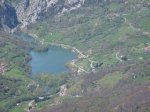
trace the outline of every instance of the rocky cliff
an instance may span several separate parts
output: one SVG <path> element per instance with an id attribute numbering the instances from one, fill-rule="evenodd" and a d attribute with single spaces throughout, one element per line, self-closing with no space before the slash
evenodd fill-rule
<path id="1" fill-rule="evenodd" d="M 2 27 L 7 26 L 10 28 L 12 28 L 16 27 L 17 23 L 18 23 L 17 18 L 18 17 L 19 22 L 21 23 L 21 28 L 23 28 L 33 23 L 37 22 L 37 20 L 41 20 L 47 17 L 49 17 L 53 15 L 60 15 L 64 13 L 69 12 L 69 11 L 77 9 L 84 5 L 98 4 L 102 4 L 107 2 L 126 1 L 124 0 L 18 0 L 6 0 L 8 1 L 12 4 L 14 5 L 15 9 L 11 6 L 5 3 L 5 0 L 0 0 L 0 9 L 1 7 L 0 14 L 1 22 L 0 26 Z M 16 14 L 16 13 L 17 13 L 17 17 Z M 16 12 L 14 11 L 16 10 Z"/>
<path id="2" fill-rule="evenodd" d="M 6 30 L 11 29 L 17 26 L 18 24 L 18 22 L 16 12 L 14 8 L 10 5 L 6 3 L 5 4 L 5 0 L 0 0 L 0 28 L 2 28 Z"/>
<path id="3" fill-rule="evenodd" d="M 22 0 L 16 7 L 16 9 L 19 21 L 22 23 L 22 28 L 26 27 L 27 26 L 32 23 L 35 23 L 36 21 L 46 17 L 46 16 L 50 16 L 56 14 L 62 14 L 64 13 L 78 8 L 81 7 L 82 3 L 83 5 L 85 0 Z"/>

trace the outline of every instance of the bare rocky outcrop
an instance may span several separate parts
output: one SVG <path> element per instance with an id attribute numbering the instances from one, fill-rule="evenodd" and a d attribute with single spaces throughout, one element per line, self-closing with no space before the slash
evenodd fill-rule
<path id="1" fill-rule="evenodd" d="M 0 10 L 0 17 L 1 21 L 0 26 L 7 30 L 10 28 L 12 29 L 16 27 L 18 24 L 18 20 L 21 24 L 21 29 L 24 28 L 33 23 L 35 23 L 39 20 L 45 19 L 45 18 L 56 15 L 60 15 L 67 12 L 80 8 L 83 5 L 100 4 L 106 3 L 109 2 L 123 2 L 127 0 L 15 0 L 10 2 L 10 4 L 13 4 L 15 8 L 15 9 L 11 6 L 5 3 L 5 0 L 0 0 L 0 8 L 3 10 Z M 16 14 L 17 12 L 17 16 Z"/>
<path id="2" fill-rule="evenodd" d="M 146 53 L 150 53 L 150 46 L 148 46 L 144 48 L 144 52 Z"/>
<path id="3" fill-rule="evenodd" d="M 31 24 L 31 23 L 35 23 L 36 21 L 41 19 L 45 17 L 46 16 L 51 16 L 51 15 L 64 13 L 78 8 L 83 4 L 84 4 L 84 0 L 22 0 L 16 7 L 17 15 L 19 20 L 22 24 L 22 28 L 23 28 Z"/>

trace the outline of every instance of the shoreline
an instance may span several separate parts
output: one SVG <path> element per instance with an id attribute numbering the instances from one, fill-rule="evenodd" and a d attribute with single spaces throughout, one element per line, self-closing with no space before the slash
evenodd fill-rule
<path id="1" fill-rule="evenodd" d="M 82 72 L 86 73 L 90 73 L 90 71 L 87 71 L 80 67 L 75 64 L 75 62 L 79 60 L 80 59 L 85 59 L 89 57 L 85 55 L 79 50 L 75 47 L 73 47 L 69 45 L 62 44 L 56 43 L 52 42 L 54 43 L 49 42 L 45 42 L 45 40 L 44 39 L 40 40 L 39 41 L 39 37 L 35 34 L 31 33 L 26 33 L 28 34 L 36 40 L 34 41 L 37 41 L 41 43 L 43 45 L 47 45 L 56 46 L 66 49 L 71 50 L 71 51 L 76 53 L 77 55 L 77 59 L 74 59 L 69 62 L 68 67 L 71 71 L 76 71 L 78 73 L 84 73 Z M 88 60 L 92 63 L 93 63 L 89 58 Z M 76 67 L 77 69 L 78 70 L 75 69 Z"/>
<path id="2" fill-rule="evenodd" d="M 75 47 L 73 47 L 69 45 L 56 43 L 52 42 L 53 43 L 49 42 L 45 42 L 45 40 L 44 39 L 40 40 L 39 39 L 39 38 L 36 34 L 30 33 L 28 34 L 31 35 L 37 42 L 38 40 L 43 46 L 43 44 L 48 45 L 56 46 L 61 47 L 65 49 L 69 49 L 73 51 L 71 52 L 75 52 L 77 55 L 79 59 L 84 58 L 88 58 L 88 56 L 84 55 L 80 50 Z"/>

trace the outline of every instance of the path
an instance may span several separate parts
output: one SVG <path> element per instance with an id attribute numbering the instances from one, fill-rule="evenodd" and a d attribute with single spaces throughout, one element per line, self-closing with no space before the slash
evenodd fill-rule
<path id="1" fill-rule="evenodd" d="M 88 60 L 91 62 L 90 66 L 91 68 L 95 68 L 93 64 L 96 63 L 97 63 L 97 62 L 90 59 Z"/>
<path id="2" fill-rule="evenodd" d="M 116 59 L 120 61 L 121 63 L 122 61 L 122 60 L 119 56 L 119 52 L 117 52 L 116 55 Z"/>
<path id="3" fill-rule="evenodd" d="M 140 31 L 140 29 L 139 28 L 135 28 L 132 24 L 131 22 L 130 24 L 129 20 L 128 22 L 126 17 L 125 17 L 123 17 L 125 22 L 126 23 L 135 31 Z"/>
<path id="4" fill-rule="evenodd" d="M 76 52 L 82 57 L 80 58 L 87 58 L 89 56 L 84 55 L 82 52 L 77 49 L 78 48 L 73 47 L 72 49 Z"/>
<path id="5" fill-rule="evenodd" d="M 125 22 L 126 23 L 135 31 L 140 32 L 140 31 L 145 35 L 149 36 L 150 38 L 150 32 L 144 32 L 139 28 L 135 28 L 132 24 L 131 22 L 127 21 L 127 18 L 125 17 L 123 17 Z M 125 15 L 127 14 L 122 14 Z"/>
<path id="6" fill-rule="evenodd" d="M 75 47 L 74 47 L 67 45 L 63 44 L 53 43 L 45 42 L 45 41 L 43 38 L 42 40 L 40 39 L 39 38 L 36 34 L 31 34 L 33 33 L 29 34 L 36 39 L 35 40 L 39 41 L 41 44 L 49 44 L 53 45 L 60 46 L 67 49 L 71 49 L 78 54 L 78 58 L 81 58 L 79 59 L 83 58 L 84 59 L 85 58 L 86 60 L 87 58 L 90 63 L 90 66 L 93 70 L 94 68 L 93 63 L 97 63 L 97 62 L 90 59 L 89 59 L 87 55 L 85 55 L 79 50 Z M 71 64 L 75 67 L 79 69 L 78 70 L 82 71 L 83 72 L 88 73 L 90 72 L 86 70 L 75 64 L 76 60 L 73 60 Z"/>
<path id="7" fill-rule="evenodd" d="M 77 68 L 78 68 L 78 72 L 83 71 L 81 72 L 90 73 L 87 71 L 75 64 L 76 60 L 72 60 L 71 65 Z"/>

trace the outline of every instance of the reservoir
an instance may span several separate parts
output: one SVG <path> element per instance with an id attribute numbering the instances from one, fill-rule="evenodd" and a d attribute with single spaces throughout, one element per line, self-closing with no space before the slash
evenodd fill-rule
<path id="1" fill-rule="evenodd" d="M 61 47 L 54 46 L 50 46 L 48 50 L 49 51 L 43 52 L 31 51 L 30 53 L 32 57 L 32 61 L 31 59 L 30 64 L 32 68 L 32 75 L 35 76 L 42 73 L 56 74 L 65 72 L 69 71 L 68 67 L 66 66 L 67 62 L 68 62 L 76 58 L 76 54 L 70 50 L 61 48 Z"/>
<path id="2" fill-rule="evenodd" d="M 30 56 L 31 54 L 32 59 L 29 63 L 31 67 L 32 73 L 31 75 L 34 76 L 39 75 L 43 73 L 53 74 L 57 74 L 65 72 L 68 72 L 69 70 L 69 69 L 66 65 L 67 63 L 76 58 L 77 58 L 77 57 L 76 53 L 71 51 L 72 50 L 61 48 L 63 47 L 53 46 L 49 46 L 48 51 L 40 51 L 42 52 L 34 51 L 35 50 L 30 51 Z M 18 33 L 16 36 L 21 39 L 32 44 L 35 44 L 31 42 L 35 42 L 35 41 L 32 36 L 31 36 L 27 34 L 22 33 Z"/>

